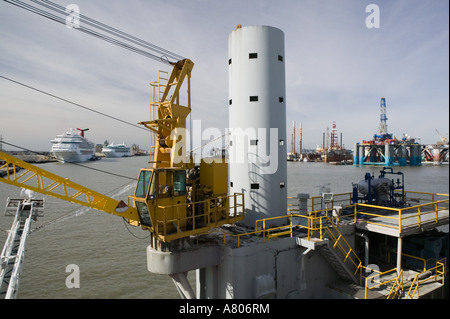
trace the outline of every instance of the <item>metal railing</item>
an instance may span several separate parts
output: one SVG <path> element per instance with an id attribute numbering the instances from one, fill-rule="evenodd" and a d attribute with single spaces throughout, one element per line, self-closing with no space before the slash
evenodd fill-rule
<path id="1" fill-rule="evenodd" d="M 287 215 L 258 220 L 255 223 L 255 231 L 239 234 L 224 234 L 224 244 L 227 244 L 227 237 L 237 237 L 237 248 L 241 246 L 241 238 L 245 236 L 258 235 L 262 237 L 263 242 L 282 236 L 292 236 L 295 228 L 305 229 L 308 239 L 316 235 L 322 240 L 328 237 L 332 242 L 332 248 L 340 252 L 344 261 L 349 259 L 355 268 L 355 276 L 359 271 L 360 284 L 365 286 L 365 299 L 370 290 L 378 288 L 388 290 L 387 299 L 403 298 L 404 285 L 403 270 L 395 268 L 382 272 L 364 266 L 354 250 L 339 231 L 340 219 L 344 216 L 329 216 L 333 210 L 327 208 L 309 211 L 308 215 L 292 213 Z M 345 216 L 353 218 L 355 223 L 359 221 L 394 228 L 400 232 L 412 227 L 420 227 L 426 222 L 438 222 L 443 218 L 448 218 L 449 194 L 441 194 L 405 191 L 408 202 L 418 202 L 423 201 L 427 203 L 401 208 L 396 208 L 364 204 L 354 204 L 353 213 Z M 407 254 L 401 254 L 406 257 L 419 259 L 424 264 L 422 273 L 418 274 L 406 296 L 408 298 L 418 294 L 418 288 L 424 281 L 441 276 L 444 284 L 445 270 L 445 260 L 438 261 L 435 268 L 427 269 L 427 260 Z M 332 207 L 338 203 L 344 204 L 346 208 L 351 205 L 351 193 L 344 193 L 330 206 Z M 288 219 L 288 223 L 284 226 L 266 227 L 268 221 L 272 221 L 278 219 Z M 311 207 L 322 206 L 321 196 L 311 198 Z M 419 279 L 424 273 L 434 271 L 434 276 L 421 281 Z M 308 221 L 302 223 L 294 222 L 294 218 L 305 219 Z M 375 217 L 389 221 L 371 221 L 370 217 Z M 405 224 L 413 218 L 417 218 L 416 222 Z M 372 211 L 364 211 L 359 208 L 372 208 Z M 447 215 L 442 216 L 438 214 L 443 211 L 447 211 Z M 291 207 L 289 211 L 294 212 L 299 210 Z M 361 215 L 369 218 L 362 219 Z M 394 213 L 388 215 L 386 211 Z M 371 276 L 364 276 L 369 272 Z"/>
<path id="2" fill-rule="evenodd" d="M 403 291 L 403 269 L 399 269 L 401 270 L 398 273 L 398 275 L 393 283 L 391 288 L 387 297 L 387 299 L 400 299 L 402 295 Z M 396 267 L 395 270 L 397 270 Z"/>
<path id="3" fill-rule="evenodd" d="M 403 270 L 397 271 L 397 267 L 383 272 L 376 269 L 371 268 L 363 266 L 359 269 L 361 270 L 360 277 L 360 284 L 362 285 L 364 280 L 365 295 L 363 296 L 367 299 L 369 291 L 377 289 L 378 290 L 383 288 L 386 289 L 390 289 L 386 299 L 400 298 L 401 294 L 403 290 Z M 369 276 L 366 276 L 362 273 L 369 273 Z"/>
<path id="4" fill-rule="evenodd" d="M 263 242 L 269 242 L 271 238 L 274 238 L 282 236 L 293 236 L 293 230 L 296 228 L 302 228 L 306 230 L 308 239 L 316 235 L 322 240 L 328 237 L 332 242 L 332 248 L 337 250 L 341 255 L 344 262 L 349 260 L 355 269 L 354 274 L 356 274 L 363 266 L 361 261 L 351 246 L 335 226 L 339 224 L 339 219 L 327 216 L 328 215 L 320 215 L 328 210 L 319 210 L 311 213 L 307 216 L 298 214 L 291 214 L 284 216 L 279 216 L 255 221 L 255 231 L 235 235 L 224 233 L 224 244 L 227 244 L 227 237 L 237 237 L 237 247 L 240 248 L 241 237 L 260 234 L 262 237 Z M 289 221 L 287 225 L 267 228 L 266 226 L 266 222 L 278 219 L 286 219 L 286 217 Z M 307 219 L 307 225 L 303 225 L 304 223 L 294 223 L 293 218 L 303 218 Z"/>
<path id="5" fill-rule="evenodd" d="M 219 196 L 208 199 L 202 201 L 165 206 L 158 206 L 158 216 L 160 216 L 153 226 L 156 235 L 160 236 L 166 241 L 170 241 L 179 238 L 208 232 L 211 228 L 226 224 L 231 224 L 244 218 L 244 198 L 242 193 L 234 193 L 236 194 L 225 196 Z M 187 216 L 183 216 L 182 212 L 185 212 L 188 206 L 192 212 L 197 212 Z M 169 218 L 166 216 L 177 216 Z M 189 224 L 189 229 L 185 226 Z"/>
<path id="6" fill-rule="evenodd" d="M 436 261 L 435 267 L 429 269 L 425 269 L 420 273 L 415 276 L 411 285 L 405 297 L 407 299 L 411 299 L 415 297 L 419 298 L 419 290 L 420 286 L 426 282 L 430 281 L 434 279 L 436 281 L 440 280 L 442 285 L 446 284 L 445 283 L 446 267 L 446 258 Z M 423 279 L 421 278 L 427 274 L 431 275 Z"/>
<path id="7" fill-rule="evenodd" d="M 431 195 L 428 203 L 421 204 L 400 208 L 363 204 L 358 203 L 354 205 L 354 222 L 363 222 L 367 224 L 386 227 L 398 232 L 399 234 L 410 229 L 423 227 L 422 226 L 427 223 L 437 223 L 443 219 L 448 219 L 449 199 L 447 194 L 438 194 L 415 192 L 407 192 L 408 195 L 413 194 Z M 446 197 L 446 199 L 436 200 L 437 196 L 442 197 Z M 409 196 L 409 199 L 417 199 Z M 428 200 L 422 198 L 418 200 Z"/>

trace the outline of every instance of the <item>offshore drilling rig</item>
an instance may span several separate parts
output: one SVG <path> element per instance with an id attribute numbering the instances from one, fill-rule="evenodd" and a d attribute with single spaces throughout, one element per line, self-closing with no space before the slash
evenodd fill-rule
<path id="1" fill-rule="evenodd" d="M 380 121 L 377 134 L 374 135 L 372 140 L 365 140 L 360 143 L 356 143 L 354 147 L 353 162 L 354 165 L 367 165 L 404 166 L 408 165 L 415 166 L 421 166 L 421 157 L 422 147 L 415 139 L 405 135 L 399 140 L 387 131 L 386 101 L 384 97 L 380 100 Z"/>

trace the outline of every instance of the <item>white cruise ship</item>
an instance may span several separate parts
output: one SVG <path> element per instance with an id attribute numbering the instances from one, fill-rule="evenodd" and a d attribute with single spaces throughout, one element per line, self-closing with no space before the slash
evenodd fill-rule
<path id="1" fill-rule="evenodd" d="M 52 152 L 57 159 L 63 162 L 83 162 L 87 161 L 91 159 L 95 156 L 95 144 L 87 139 L 84 135 L 84 132 L 89 129 L 76 129 L 80 131 L 79 133 L 75 130 L 71 129 L 63 134 L 57 135 L 55 139 L 51 140 L 52 146 Z"/>
<path id="2" fill-rule="evenodd" d="M 107 158 L 113 158 L 126 157 L 131 156 L 131 152 L 130 147 L 126 146 L 125 143 L 120 144 L 116 144 L 112 143 L 108 145 L 103 147 L 102 152 Z"/>

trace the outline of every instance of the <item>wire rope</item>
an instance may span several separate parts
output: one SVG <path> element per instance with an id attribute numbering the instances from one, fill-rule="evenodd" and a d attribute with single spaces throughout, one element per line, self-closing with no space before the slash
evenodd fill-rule
<path id="1" fill-rule="evenodd" d="M 13 83 L 20 85 L 27 88 L 38 92 L 54 98 L 58 99 L 62 101 L 90 111 L 126 124 L 137 128 L 142 129 L 148 132 L 150 132 L 150 130 L 149 130 L 144 127 L 134 124 L 113 116 L 107 114 L 96 110 L 94 109 L 75 102 L 73 102 L 69 100 L 48 92 L 42 90 L 37 88 L 7 77 L 0 74 L 0 78 L 2 78 Z"/>
<path id="2" fill-rule="evenodd" d="M 185 58 L 179 55 L 124 32 L 84 15 L 79 14 L 78 18 L 80 23 L 74 29 L 96 37 L 110 43 L 139 54 L 166 64 L 172 65 L 178 61 Z M 19 0 L 3 0 L 6 2 L 59 23 L 66 25 L 69 14 L 64 7 L 47 0 L 40 1 L 34 0 L 30 1 L 46 9 L 53 11 L 53 13 L 32 5 L 23 2 Z"/>

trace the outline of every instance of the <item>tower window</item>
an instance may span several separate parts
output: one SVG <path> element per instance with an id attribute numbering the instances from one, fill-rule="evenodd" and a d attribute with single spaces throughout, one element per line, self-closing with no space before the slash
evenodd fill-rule
<path id="1" fill-rule="evenodd" d="M 257 59 L 258 58 L 258 54 L 256 53 L 249 53 L 249 59 Z"/>
<path id="2" fill-rule="evenodd" d="M 284 62 L 283 61 L 283 56 L 279 55 L 278 56 L 278 61 Z"/>
<path id="3" fill-rule="evenodd" d="M 279 97 L 279 103 L 283 103 L 284 102 L 284 98 L 283 97 Z"/>
<path id="4" fill-rule="evenodd" d="M 257 183 L 252 183 L 251 185 L 251 189 L 259 189 L 259 184 Z"/>
<path id="5" fill-rule="evenodd" d="M 229 105 L 232 105 L 232 99 L 229 100 Z"/>
<path id="6" fill-rule="evenodd" d="M 233 64 L 232 63 L 232 61 L 231 57 L 228 61 L 229 65 Z"/>
<path id="7" fill-rule="evenodd" d="M 258 101 L 258 96 L 250 96 L 250 102 L 254 102 Z"/>
<path id="8" fill-rule="evenodd" d="M 255 140 L 250 140 L 250 145 L 258 145 L 258 140 L 257 139 Z"/>

